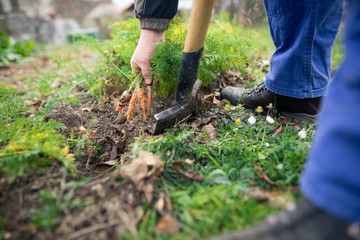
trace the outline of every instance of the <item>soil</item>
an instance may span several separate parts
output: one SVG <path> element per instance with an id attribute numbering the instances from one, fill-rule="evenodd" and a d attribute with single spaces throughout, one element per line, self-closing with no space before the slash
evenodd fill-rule
<path id="1" fill-rule="evenodd" d="M 127 106 L 119 113 L 115 111 L 116 103 L 112 97 L 100 102 L 81 92 L 74 93 L 79 95 L 82 104 L 76 107 L 72 107 L 60 104 L 43 120 L 47 121 L 53 119 L 64 124 L 61 134 L 68 138 L 72 136 L 87 138 L 82 149 L 75 146 L 70 150 L 74 153 L 81 151 L 87 154 L 76 155 L 77 176 L 66 175 L 65 182 L 75 181 L 88 177 L 90 178 L 87 184 L 77 187 L 74 192 L 73 199 L 80 199 L 83 205 L 70 209 L 62 209 L 64 213 L 55 227 L 40 229 L 35 226 L 30 217 L 33 210 L 44 206 L 40 201 L 40 194 L 42 190 L 49 190 L 60 196 L 62 192 L 66 195 L 71 189 L 63 186 L 64 170 L 59 162 L 54 162 L 52 166 L 41 173 L 24 178 L 18 178 L 14 183 L 9 183 L 4 179 L 0 179 L 0 219 L 6 219 L 4 230 L 4 239 L 119 239 L 119 233 L 129 232 L 134 233 L 144 214 L 143 207 L 146 201 L 146 191 L 121 177 L 114 164 L 106 164 L 116 161 L 122 166 L 131 152 L 131 144 L 139 137 L 145 138 L 152 133 L 155 123 L 154 114 L 168 108 L 172 105 L 172 99 L 154 98 L 149 120 L 144 121 L 141 110 L 138 104 L 129 121 L 125 117 Z M 197 133 L 210 128 L 216 130 L 218 116 L 208 116 L 202 112 L 213 105 L 213 96 L 206 99 L 202 96 L 200 102 L 200 108 L 189 118 L 184 119 L 183 124 L 190 121 L 192 127 Z M 144 186 L 154 187 L 150 179 L 145 179 Z M 122 145 L 113 145 L 119 140 L 125 140 Z M 156 202 L 156 197 L 151 197 L 150 206 Z M 19 72 L 10 68 L 8 77 L 11 78 L 11 72 Z M 158 193 L 164 191 L 161 189 L 154 189 Z"/>

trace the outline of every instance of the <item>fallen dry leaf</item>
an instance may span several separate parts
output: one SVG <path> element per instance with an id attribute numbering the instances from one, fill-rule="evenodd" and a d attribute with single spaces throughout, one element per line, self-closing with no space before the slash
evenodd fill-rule
<path id="1" fill-rule="evenodd" d="M 122 137 L 120 137 L 120 139 L 116 142 L 118 143 L 116 143 L 119 148 L 120 146 L 120 148 L 124 146 L 125 143 L 127 138 L 125 129 L 124 129 L 120 132 L 122 133 Z"/>
<path id="2" fill-rule="evenodd" d="M 35 103 L 30 105 L 33 106 L 36 112 L 39 111 L 39 110 L 43 103 L 44 102 L 40 100 Z"/>
<path id="3" fill-rule="evenodd" d="M 80 126 L 79 129 L 81 134 L 83 134 L 87 133 L 87 131 L 85 127 L 84 126 Z"/>
<path id="4" fill-rule="evenodd" d="M 213 98 L 213 103 L 218 106 L 221 105 L 221 101 L 216 98 Z"/>
<path id="5" fill-rule="evenodd" d="M 86 112 L 91 112 L 91 108 L 81 108 L 81 111 Z"/>
<path id="6" fill-rule="evenodd" d="M 110 160 L 115 160 L 117 156 L 117 146 L 116 142 L 112 137 L 108 136 L 105 137 L 106 140 L 111 146 L 112 147 L 110 155 Z"/>
<path id="7" fill-rule="evenodd" d="M 91 169 L 92 170 L 98 172 L 104 172 L 114 167 L 116 162 L 115 160 L 109 160 L 111 161 L 102 162 L 95 164 L 90 167 Z"/>
<path id="8" fill-rule="evenodd" d="M 191 127 L 192 127 L 194 131 L 199 131 L 199 129 L 196 123 L 194 122 L 191 123 Z"/>
<path id="9" fill-rule="evenodd" d="M 144 151 L 140 151 L 138 155 L 139 155 L 138 158 L 133 159 L 129 164 L 124 166 L 120 171 L 120 173 L 123 177 L 124 178 L 129 180 L 136 184 L 140 182 L 142 180 L 146 178 L 152 177 L 154 178 L 158 176 L 162 173 L 164 167 L 164 163 L 161 161 L 160 157 L 156 156 L 150 152 Z"/>
<path id="10" fill-rule="evenodd" d="M 171 164 L 176 173 L 181 176 L 186 178 L 199 181 L 203 181 L 204 179 L 204 178 L 200 173 L 196 173 L 194 172 L 189 168 L 185 171 L 182 170 L 181 167 L 182 164 L 192 165 L 194 161 L 187 159 L 186 160 L 182 160 L 176 161 Z"/>
<path id="11" fill-rule="evenodd" d="M 113 145 L 112 148 L 110 155 L 110 159 L 108 160 L 112 161 L 110 160 L 115 160 L 117 156 L 117 146 L 115 145 Z"/>
<path id="12" fill-rule="evenodd" d="M 278 135 L 282 132 L 283 127 L 282 123 L 279 128 L 276 129 L 272 136 L 274 137 Z"/>
<path id="13" fill-rule="evenodd" d="M 203 100 L 207 100 L 208 98 L 213 99 L 215 97 L 215 93 L 211 93 L 209 94 L 204 96 L 203 99 Z"/>
<path id="14" fill-rule="evenodd" d="M 179 224 L 178 220 L 170 215 L 163 216 L 165 217 L 160 218 L 156 224 L 155 229 L 156 233 L 160 235 L 165 235 L 165 234 L 169 235 L 173 235 L 177 233 L 179 230 Z"/>
<path id="15" fill-rule="evenodd" d="M 225 107 L 228 103 L 229 102 L 225 99 L 222 99 L 220 102 L 220 104 L 218 106 L 219 109 L 221 109 Z"/>
<path id="16" fill-rule="evenodd" d="M 249 196 L 260 202 L 269 201 L 270 205 L 274 207 L 284 208 L 287 202 L 292 199 L 288 192 L 283 192 L 285 193 L 278 192 L 268 191 L 264 189 L 257 188 L 247 189 L 246 194 Z"/>
<path id="17" fill-rule="evenodd" d="M 85 136 L 88 140 L 92 140 L 92 137 L 91 132 L 90 132 L 82 125 L 80 126 L 79 127 L 79 132 L 80 134 Z"/>
<path id="18" fill-rule="evenodd" d="M 112 146 L 116 144 L 116 141 L 110 136 L 105 136 L 105 140 Z"/>
<path id="19" fill-rule="evenodd" d="M 146 198 L 149 204 L 150 203 L 152 202 L 152 196 L 154 188 L 154 183 L 153 179 L 149 178 L 151 179 L 146 180 L 145 184 L 143 188 L 144 193 Z"/>
<path id="20" fill-rule="evenodd" d="M 118 140 L 117 141 L 113 138 L 110 136 L 105 136 L 105 140 L 109 143 L 112 148 L 110 156 L 110 160 L 115 160 L 117 156 L 117 148 L 120 147 L 120 148 L 124 146 L 125 143 L 127 138 L 126 135 L 126 131 L 123 129 L 121 132 L 123 136 Z"/>
<path id="21" fill-rule="evenodd" d="M 163 193 L 160 193 L 158 199 L 155 204 L 155 208 L 159 214 L 163 216 L 171 213 L 173 210 L 172 204 L 170 198 Z"/>
<path id="22" fill-rule="evenodd" d="M 276 185 L 274 186 L 278 185 L 270 179 L 261 168 L 257 166 L 255 162 L 253 164 L 257 174 L 269 184 L 272 185 Z"/>
<path id="23" fill-rule="evenodd" d="M 210 124 L 208 124 L 202 127 L 201 131 L 203 132 L 207 132 L 208 134 L 208 138 L 211 139 L 215 139 L 216 137 L 216 130 L 212 124 L 211 122 Z"/>
<path id="24" fill-rule="evenodd" d="M 261 168 L 254 162 L 253 165 L 256 171 L 255 171 L 258 175 L 260 177 L 265 180 L 268 184 L 275 186 L 279 188 L 295 191 L 299 191 L 301 189 L 297 186 L 295 187 L 291 186 L 287 186 L 278 184 L 271 180 Z"/>
<path id="25" fill-rule="evenodd" d="M 302 130 L 303 127 L 302 127 L 301 123 L 297 122 L 299 123 L 295 123 L 292 127 L 293 129 L 298 131 Z"/>

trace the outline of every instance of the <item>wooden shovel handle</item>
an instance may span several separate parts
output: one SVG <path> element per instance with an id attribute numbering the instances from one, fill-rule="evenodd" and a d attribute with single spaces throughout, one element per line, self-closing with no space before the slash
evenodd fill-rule
<path id="1" fill-rule="evenodd" d="M 203 47 L 205 40 L 208 27 L 210 23 L 210 20 L 215 0 L 194 0 L 189 23 L 188 30 L 185 43 L 184 52 L 190 52 L 195 51 Z"/>

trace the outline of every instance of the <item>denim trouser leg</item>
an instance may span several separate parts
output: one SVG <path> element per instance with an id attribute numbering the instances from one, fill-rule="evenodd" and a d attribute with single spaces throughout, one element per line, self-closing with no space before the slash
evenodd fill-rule
<path id="1" fill-rule="evenodd" d="M 301 183 L 303 192 L 315 205 L 329 213 L 348 221 L 360 221 L 360 0 L 351 0 L 346 25 L 345 39 L 346 57 L 344 62 L 335 76 L 334 80 L 330 86 L 328 95 L 326 98 L 324 111 L 320 118 L 313 145 L 305 170 Z"/>
<path id="2" fill-rule="evenodd" d="M 339 27 L 341 21 L 344 4 L 344 0 L 264 0 L 266 10 L 270 27 L 270 31 L 276 50 L 271 59 L 271 69 L 266 77 L 265 86 L 271 91 L 277 94 L 297 98 L 311 98 L 323 96 L 326 92 L 330 76 L 331 60 L 331 55 L 333 46 Z"/>

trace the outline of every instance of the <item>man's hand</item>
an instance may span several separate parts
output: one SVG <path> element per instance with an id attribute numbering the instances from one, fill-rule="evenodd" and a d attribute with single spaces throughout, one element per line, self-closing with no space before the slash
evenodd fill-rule
<path id="1" fill-rule="evenodd" d="M 152 85 L 151 72 L 150 68 L 151 64 L 152 59 L 151 54 L 155 52 L 157 44 L 164 40 L 164 31 L 160 31 L 147 29 L 142 29 L 138 44 L 133 54 L 131 61 L 131 66 L 137 70 L 141 71 L 144 77 L 145 83 L 147 85 Z"/>

